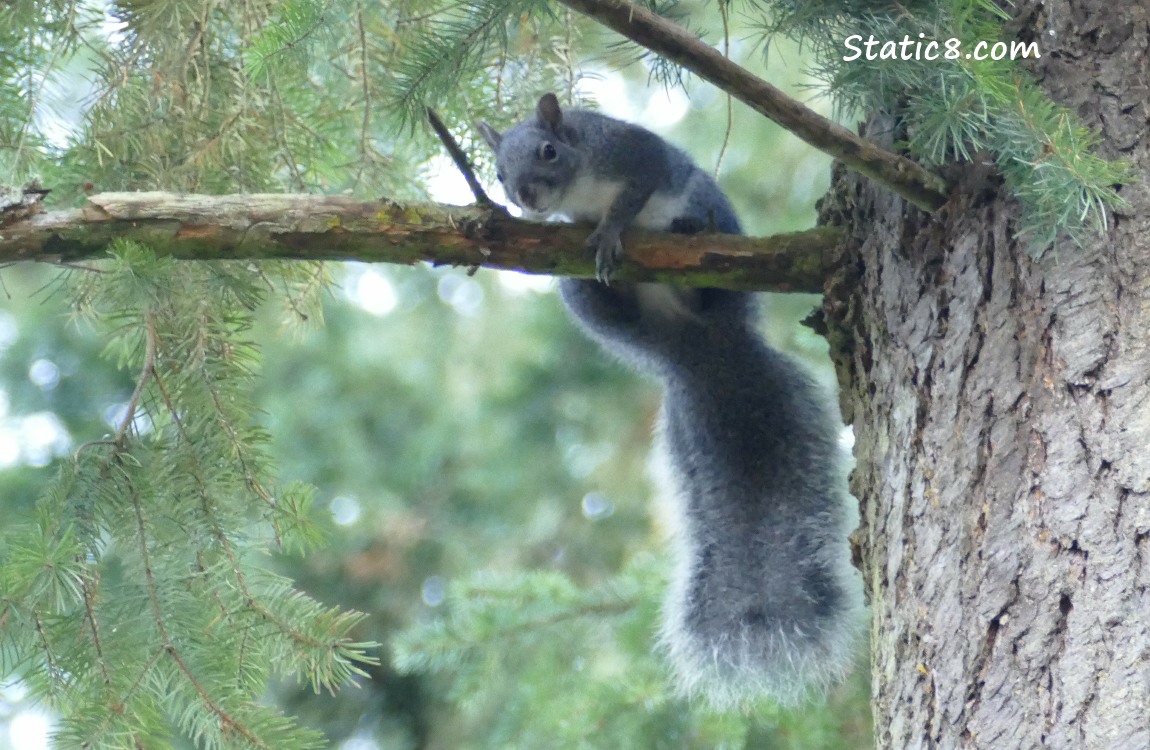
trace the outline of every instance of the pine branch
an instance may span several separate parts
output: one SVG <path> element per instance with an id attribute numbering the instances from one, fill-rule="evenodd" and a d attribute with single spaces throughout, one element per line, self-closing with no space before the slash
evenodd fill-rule
<path id="1" fill-rule="evenodd" d="M 141 374 L 111 437 L 85 444 L 37 503 L 38 525 L 5 534 L 0 580 L 0 624 L 13 619 L 18 627 L 0 627 L 0 672 L 27 682 L 36 697 L 48 699 L 60 713 L 60 746 L 104 746 L 129 736 L 138 747 L 155 744 L 148 738 L 177 730 L 200 747 L 258 747 L 299 750 L 319 746 L 321 737 L 259 700 L 273 672 L 334 691 L 376 662 L 370 644 L 351 638 L 364 615 L 323 605 L 293 590 L 291 581 L 261 569 L 258 559 L 269 550 L 267 531 L 295 546 L 308 542 L 310 491 L 298 485 L 277 492 L 248 395 L 258 351 L 245 336 L 266 293 L 264 270 L 245 263 L 180 264 L 152 253 L 138 243 L 119 240 L 99 273 L 75 274 L 76 313 L 97 319 L 109 335 L 107 354 Z M 281 264 L 291 279 L 307 283 L 315 264 Z"/>
<path id="2" fill-rule="evenodd" d="M 433 16 L 419 35 L 411 38 L 403 54 L 395 62 L 388 109 L 398 114 L 402 122 L 412 126 L 423 117 L 426 102 L 441 100 L 439 94 L 457 91 L 462 77 L 485 69 L 494 50 L 507 48 L 507 23 L 509 19 L 522 19 L 547 6 L 538 0 L 475 0 L 474 2 L 447 4 L 442 11 Z"/>
<path id="3" fill-rule="evenodd" d="M 592 18 L 637 43 L 681 65 L 734 96 L 812 145 L 842 162 L 847 166 L 889 188 L 915 205 L 927 211 L 937 210 L 946 200 L 946 187 L 943 180 L 910 160 L 882 149 L 816 113 L 735 63 L 681 27 L 647 10 L 624 0 L 560 0 L 566 5 Z"/>
<path id="4" fill-rule="evenodd" d="M 66 262 L 103 255 L 108 244 L 119 238 L 146 244 L 158 254 L 181 259 L 316 259 L 376 261 L 513 269 L 527 272 L 592 277 L 595 269 L 583 249 L 588 227 L 568 224 L 539 224 L 515 219 L 497 211 L 434 204 L 361 201 L 335 196 L 268 194 L 218 196 L 147 192 L 93 194 L 82 209 L 45 212 L 12 221 L 0 234 L 0 262 L 27 260 Z M 687 285 L 778 291 L 821 292 L 824 279 L 841 263 L 840 231 L 826 227 L 762 238 L 721 235 L 679 235 L 635 230 L 626 236 L 628 260 L 617 276 L 620 281 L 661 280 Z"/>
<path id="5" fill-rule="evenodd" d="M 928 168 L 957 161 L 974 162 L 981 151 L 992 154 L 1008 191 L 1022 203 L 1017 232 L 1028 252 L 1036 258 L 1063 236 L 1077 243 L 1106 232 L 1109 211 L 1124 204 L 1116 187 L 1132 182 L 1133 176 L 1125 162 L 1107 160 L 1097 153 L 1098 136 L 1083 124 L 1080 116 L 1054 103 L 1013 57 L 979 59 L 968 54 L 935 60 L 930 64 L 891 64 L 886 60 L 847 60 L 842 40 L 857 34 L 862 38 L 889 39 L 959 40 L 968 51 L 978 40 L 1007 42 L 1013 50 L 1030 57 L 1040 52 L 1039 42 L 1015 39 L 1007 12 L 987 0 L 938 0 L 894 14 L 872 3 L 848 7 L 835 0 L 814 0 L 798 5 L 780 0 L 754 0 L 763 34 L 788 36 L 812 52 L 814 76 L 824 81 L 842 111 L 878 112 L 894 118 L 909 155 Z"/>

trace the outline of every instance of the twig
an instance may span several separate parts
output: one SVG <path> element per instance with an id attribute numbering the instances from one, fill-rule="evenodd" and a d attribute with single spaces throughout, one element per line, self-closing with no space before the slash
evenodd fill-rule
<path id="1" fill-rule="evenodd" d="M 497 206 L 486 194 L 475 175 L 466 155 L 437 114 L 430 106 L 426 108 L 429 122 L 451 157 L 456 166 L 463 175 L 476 200 L 477 204 L 484 208 L 493 208 Z"/>
<path id="2" fill-rule="evenodd" d="M 943 180 L 909 159 L 890 152 L 860 138 L 845 128 L 811 110 L 770 84 L 727 59 L 719 52 L 679 26 L 645 9 L 624 0 L 559 0 L 564 4 L 586 15 L 646 48 L 679 64 L 734 96 L 810 144 L 842 162 L 850 168 L 889 188 L 915 205 L 927 211 L 936 210 L 946 202 L 947 187 Z"/>
<path id="3" fill-rule="evenodd" d="M 210 694 L 188 664 L 182 657 L 175 642 L 168 633 L 165 614 L 159 600 L 159 588 L 154 575 L 148 548 L 148 540 L 141 499 L 133 486 L 131 498 L 136 520 L 137 537 L 139 542 L 147 593 L 157 631 L 162 643 L 164 651 L 175 663 L 184 676 L 199 695 L 203 704 L 216 718 L 220 726 L 221 733 L 226 735 L 234 731 L 254 747 L 271 750 L 270 746 L 261 740 L 250 728 L 227 712 Z"/>
<path id="4" fill-rule="evenodd" d="M 123 449 L 127 433 L 134 421 L 139 402 L 147 384 L 154 376 L 157 347 L 157 335 L 153 315 L 149 310 L 144 313 L 145 331 L 145 347 L 144 362 L 139 379 L 127 405 L 125 414 L 116 431 L 113 443 L 119 451 Z"/>

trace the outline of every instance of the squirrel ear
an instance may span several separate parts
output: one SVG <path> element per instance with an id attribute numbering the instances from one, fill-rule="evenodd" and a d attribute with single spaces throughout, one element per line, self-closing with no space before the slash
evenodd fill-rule
<path id="1" fill-rule="evenodd" d="M 556 96 L 552 93 L 548 92 L 541 97 L 537 106 L 537 117 L 540 126 L 547 127 L 554 131 L 558 131 L 562 123 L 562 113 Z"/>
<path id="2" fill-rule="evenodd" d="M 497 152 L 503 136 L 485 121 L 479 121 L 478 126 L 479 132 L 493 151 Z"/>

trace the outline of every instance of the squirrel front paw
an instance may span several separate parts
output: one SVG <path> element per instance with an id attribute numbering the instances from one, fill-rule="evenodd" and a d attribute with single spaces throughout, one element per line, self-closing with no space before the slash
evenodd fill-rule
<path id="1" fill-rule="evenodd" d="M 594 255 L 597 280 L 605 284 L 609 283 L 611 277 L 617 268 L 623 256 L 623 249 L 619 231 L 598 227 L 589 237 L 585 245 L 588 253 Z"/>

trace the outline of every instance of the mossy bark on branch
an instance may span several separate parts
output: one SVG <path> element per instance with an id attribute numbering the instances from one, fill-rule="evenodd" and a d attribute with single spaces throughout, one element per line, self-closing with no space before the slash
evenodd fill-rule
<path id="1" fill-rule="evenodd" d="M 0 263 L 21 260 L 73 261 L 100 256 L 116 237 L 145 243 L 159 254 L 193 260 L 254 259 L 352 260 L 409 264 L 423 261 L 438 265 L 501 268 L 541 274 L 593 276 L 593 264 L 583 250 L 589 227 L 567 224 L 539 224 L 516 219 L 500 211 L 417 202 L 362 201 L 336 196 L 257 194 L 219 196 L 140 192 L 91 195 L 83 208 L 39 213 L 15 219 L 0 230 Z M 624 235 L 628 259 L 615 278 L 621 281 L 668 280 L 678 284 L 778 291 L 819 292 L 831 270 L 840 262 L 839 231 L 831 227 L 760 238 L 710 234 L 678 235 L 634 230 Z"/>

